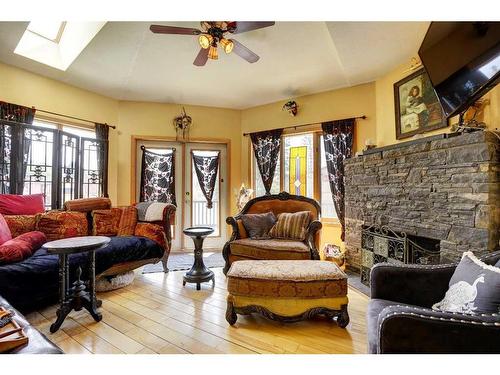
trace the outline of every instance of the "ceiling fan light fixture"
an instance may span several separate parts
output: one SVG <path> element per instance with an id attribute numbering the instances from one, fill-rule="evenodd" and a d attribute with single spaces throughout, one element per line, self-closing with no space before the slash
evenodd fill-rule
<path id="1" fill-rule="evenodd" d="M 220 44 L 223 48 L 226 54 L 227 54 L 231 53 L 234 47 L 234 44 L 232 40 L 223 38 L 223 39 L 220 40 Z"/>
<path id="2" fill-rule="evenodd" d="M 213 59 L 211 60 L 216 60 L 218 59 L 218 55 L 217 48 L 216 46 L 211 45 L 208 54 L 208 58 Z"/>
<path id="3" fill-rule="evenodd" d="M 209 48 L 211 46 L 213 39 L 211 35 L 207 34 L 200 34 L 199 39 L 199 43 L 202 48 L 205 49 Z"/>

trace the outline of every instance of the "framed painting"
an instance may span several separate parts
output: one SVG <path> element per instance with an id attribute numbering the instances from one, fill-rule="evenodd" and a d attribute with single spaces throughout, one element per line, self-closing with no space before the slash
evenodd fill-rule
<path id="1" fill-rule="evenodd" d="M 433 130 L 446 127 L 448 124 L 428 76 L 424 69 L 422 68 L 394 84 L 394 91 L 396 126 L 396 139 L 402 139 Z"/>

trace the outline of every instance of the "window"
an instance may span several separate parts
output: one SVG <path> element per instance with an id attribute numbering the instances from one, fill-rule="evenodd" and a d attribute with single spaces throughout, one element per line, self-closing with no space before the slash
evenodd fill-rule
<path id="1" fill-rule="evenodd" d="M 253 157 L 254 162 L 253 165 L 254 176 L 255 186 L 255 192 L 256 196 L 260 196 L 265 195 L 265 188 L 263 184 L 262 179 L 258 167 L 257 162 L 255 157 Z M 280 191 L 280 168 L 281 162 L 280 164 L 280 159 L 278 159 L 273 180 L 271 187 L 271 194 L 278 194 Z"/>
<path id="2" fill-rule="evenodd" d="M 18 124 L 0 122 L 0 168 L 1 172 L 0 189 L 2 193 L 21 194 L 34 194 L 41 193 L 45 195 L 45 203 L 47 209 L 61 208 L 65 201 L 77 198 L 101 196 L 105 178 L 107 174 L 99 169 L 99 160 L 104 142 L 95 139 L 95 131 L 84 129 L 37 120 L 32 125 Z"/>
<path id="3" fill-rule="evenodd" d="M 304 134 L 285 136 L 282 137 L 282 157 L 284 161 L 284 190 L 292 194 L 305 196 L 314 198 L 314 138 L 313 132 Z"/>
<path id="4" fill-rule="evenodd" d="M 301 195 L 316 199 L 320 202 L 322 210 L 322 217 L 327 218 L 337 218 L 329 183 L 324 150 L 323 139 L 320 131 L 313 131 L 311 132 L 296 134 L 286 134 L 282 136 L 281 149 L 281 154 L 276 169 L 271 191 L 272 194 L 278 194 L 281 189 L 292 194 Z M 261 196 L 265 194 L 265 190 L 257 166 L 255 157 L 252 153 L 254 170 L 253 177 L 256 196 Z M 283 171 L 280 170 L 281 163 L 283 163 Z M 319 148 L 320 153 L 315 152 Z"/>

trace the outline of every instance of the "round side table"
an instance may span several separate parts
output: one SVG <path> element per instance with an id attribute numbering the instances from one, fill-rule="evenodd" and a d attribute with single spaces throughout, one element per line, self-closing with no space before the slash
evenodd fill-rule
<path id="1" fill-rule="evenodd" d="M 183 276 L 183 286 L 187 283 L 196 283 L 196 289 L 200 291 L 201 287 L 200 284 L 211 280 L 214 287 L 215 283 L 215 277 L 213 272 L 205 266 L 203 259 L 203 242 L 206 237 L 214 232 L 214 229 L 210 227 L 199 226 L 197 227 L 184 228 L 183 233 L 193 239 L 195 247 L 194 254 L 194 263 L 191 269 Z"/>
<path id="2" fill-rule="evenodd" d="M 95 292 L 95 251 L 102 248 L 106 247 L 110 241 L 110 238 L 102 236 L 85 236 L 83 237 L 76 237 L 47 242 L 42 246 L 50 254 L 55 254 L 59 255 L 59 272 L 60 306 L 56 312 L 57 318 L 50 328 L 50 332 L 53 333 L 59 329 L 68 314 L 73 310 L 80 311 L 83 307 L 89 312 L 96 322 L 102 320 L 102 315 L 97 311 L 97 307 L 101 306 L 102 302 L 97 300 Z M 68 256 L 71 254 L 81 253 L 88 252 L 89 256 L 89 273 L 88 288 L 85 282 L 81 280 L 82 268 L 79 266 L 76 271 L 76 280 L 70 285 Z"/>

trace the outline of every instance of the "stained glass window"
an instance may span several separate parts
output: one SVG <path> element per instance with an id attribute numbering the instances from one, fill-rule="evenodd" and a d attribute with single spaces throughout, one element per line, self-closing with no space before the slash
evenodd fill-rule
<path id="1" fill-rule="evenodd" d="M 284 190 L 292 194 L 301 195 L 314 198 L 314 133 L 303 134 L 284 136 L 283 141 L 284 175 Z"/>

